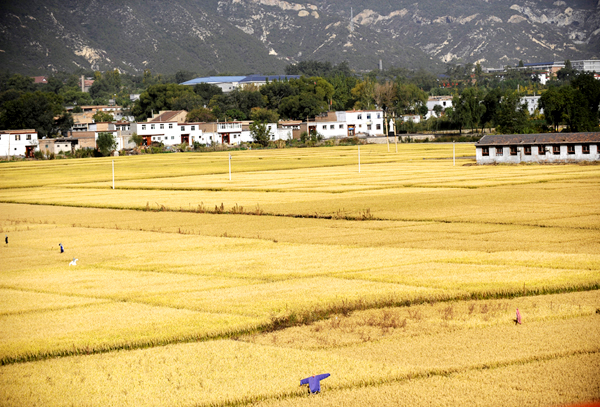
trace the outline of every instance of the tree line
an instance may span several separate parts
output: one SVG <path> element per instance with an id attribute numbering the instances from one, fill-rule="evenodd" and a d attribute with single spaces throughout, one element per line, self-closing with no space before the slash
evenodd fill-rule
<path id="1" fill-rule="evenodd" d="M 117 71 L 61 73 L 52 74 L 44 84 L 34 84 L 32 78 L 0 71 L 0 129 L 35 128 L 42 137 L 65 132 L 72 127 L 72 117 L 64 108 L 71 105 L 76 113 L 84 105 L 105 105 L 112 98 L 138 121 L 143 121 L 162 110 L 188 110 L 188 121 L 201 122 L 250 119 L 259 122 L 275 122 L 280 119 L 301 120 L 311 119 L 328 111 L 360 109 L 383 109 L 388 116 L 398 117 L 408 114 L 426 115 L 428 111 L 426 104 L 429 96 L 451 96 L 453 108 L 436 107 L 434 117 L 417 126 L 411 123 L 399 123 L 401 129 L 408 131 L 423 130 L 454 130 L 494 128 L 501 133 L 522 133 L 557 131 L 562 125 L 573 131 L 597 130 L 600 99 L 600 82 L 591 74 L 574 71 L 569 62 L 545 86 L 540 83 L 537 72 L 524 69 L 509 69 L 504 73 L 484 73 L 479 65 L 449 65 L 444 75 L 436 75 L 422 69 L 415 71 L 397 68 L 358 74 L 350 70 L 347 63 L 333 65 L 329 62 L 305 61 L 286 67 L 286 74 L 302 76 L 297 79 L 272 81 L 261 87 L 249 86 L 224 93 L 218 86 L 207 84 L 188 86 L 178 84 L 196 77 L 194 72 L 181 71 L 173 75 L 153 75 L 148 69 L 138 76 L 122 74 Z M 530 114 L 521 100 L 522 95 L 541 95 L 539 106 L 545 112 Z M 80 76 L 93 78 L 94 82 L 88 92 L 81 92 Z M 132 102 L 128 96 L 132 93 L 140 93 L 139 100 Z M 111 116 L 104 115 L 96 121 L 111 121 Z"/>

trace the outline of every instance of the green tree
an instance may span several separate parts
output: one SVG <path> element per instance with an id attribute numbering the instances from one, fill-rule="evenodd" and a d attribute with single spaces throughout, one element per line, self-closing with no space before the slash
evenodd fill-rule
<path id="1" fill-rule="evenodd" d="M 402 83 L 396 80 L 396 103 L 395 110 L 398 115 L 409 114 L 415 114 L 420 105 L 426 105 L 428 97 L 426 92 L 419 89 L 415 84 L 409 83 Z"/>
<path id="2" fill-rule="evenodd" d="M 247 118 L 246 114 L 242 111 L 238 109 L 230 109 L 225 112 L 225 117 L 224 115 L 225 120 L 236 120 L 234 121 L 246 120 Z"/>
<path id="3" fill-rule="evenodd" d="M 554 86 L 550 86 L 549 89 L 542 94 L 539 100 L 539 108 L 543 110 L 546 123 L 552 127 L 557 133 L 560 124 L 564 121 L 564 117 L 563 117 L 565 110 L 564 102 L 562 93 Z"/>
<path id="4" fill-rule="evenodd" d="M 352 94 L 351 90 L 358 84 L 359 80 L 353 76 L 346 76 L 339 74 L 329 79 L 330 82 L 334 88 L 334 93 L 332 97 L 333 101 L 332 106 L 332 110 L 347 110 L 352 109 L 356 101 L 355 97 Z"/>
<path id="5" fill-rule="evenodd" d="M 299 94 L 299 90 L 298 87 L 292 85 L 289 81 L 284 81 L 276 80 L 266 84 L 261 87 L 259 91 L 265 100 L 265 107 L 273 110 L 277 110 L 282 100 L 287 97 L 292 96 Z"/>
<path id="6" fill-rule="evenodd" d="M 14 74 L 16 75 L 11 76 L 7 83 L 7 89 L 12 89 L 23 92 L 31 92 L 35 91 L 34 79 L 30 77 L 18 74 Z"/>
<path id="7" fill-rule="evenodd" d="M 55 118 L 60 118 L 67 114 L 63 106 L 63 101 L 61 97 L 55 94 L 38 91 L 22 94 L 18 99 L 14 99 L 4 103 L 0 111 L 0 126 L 4 129 L 36 129 L 40 138 L 56 134 L 56 127 Z"/>
<path id="8" fill-rule="evenodd" d="M 253 138 L 254 142 L 259 144 L 266 148 L 269 142 L 269 130 L 266 122 L 252 122 L 249 126 L 250 131 Z"/>
<path id="9" fill-rule="evenodd" d="M 352 95 L 356 100 L 354 108 L 358 110 L 362 110 L 373 109 L 375 106 L 375 88 L 376 83 L 368 78 L 363 81 L 360 81 L 351 91 Z"/>
<path id="10" fill-rule="evenodd" d="M 453 99 L 453 115 L 452 120 L 459 128 L 459 132 L 461 132 L 463 127 L 473 128 L 477 128 L 486 109 L 485 105 L 482 102 L 482 93 L 476 88 L 471 87 L 464 89 L 460 96 L 456 95 Z"/>
<path id="11" fill-rule="evenodd" d="M 599 111 L 600 103 L 600 81 L 596 79 L 593 73 L 587 72 L 582 72 L 577 74 L 571 82 L 571 86 L 579 91 L 585 99 L 584 104 L 589 114 L 587 121 L 588 122 L 584 127 L 588 128 L 591 131 L 598 130 Z"/>
<path id="12" fill-rule="evenodd" d="M 250 119 L 256 122 L 277 123 L 279 119 L 279 114 L 275 111 L 264 108 L 256 107 L 251 109 Z"/>
<path id="13" fill-rule="evenodd" d="M 188 112 L 205 105 L 205 102 L 203 98 L 193 92 L 186 92 L 175 98 L 173 100 L 171 104 L 171 110 L 184 110 Z"/>
<path id="14" fill-rule="evenodd" d="M 567 59 L 565 62 L 565 67 L 561 68 L 556 74 L 558 80 L 562 82 L 567 82 L 569 81 L 575 76 L 576 72 L 572 67 L 571 61 Z"/>
<path id="15" fill-rule="evenodd" d="M 99 151 L 103 156 L 107 156 L 113 151 L 117 148 L 117 143 L 112 133 L 106 132 L 101 132 L 98 136 L 96 143 Z"/>
<path id="16" fill-rule="evenodd" d="M 222 89 L 218 86 L 212 84 L 202 83 L 200 84 L 194 85 L 193 89 L 194 93 L 200 96 L 204 101 L 203 105 L 208 105 L 213 96 L 218 95 L 222 95 L 223 93 Z"/>
<path id="17" fill-rule="evenodd" d="M 210 109 L 202 107 L 198 107 L 188 112 L 186 119 L 189 122 L 213 122 L 217 120 L 217 118 Z"/>
<path id="18" fill-rule="evenodd" d="M 81 92 L 79 88 L 75 87 L 64 87 L 59 91 L 59 95 L 63 98 L 65 105 L 75 105 L 82 106 L 91 105 L 93 102 L 93 100 L 89 93 L 85 92 Z"/>
<path id="19" fill-rule="evenodd" d="M 188 81 L 195 78 L 196 77 L 196 73 L 188 71 L 182 70 L 181 70 L 177 72 L 176 71 L 175 78 L 176 83 L 180 84 Z"/>
<path id="20" fill-rule="evenodd" d="M 60 132 L 63 136 L 67 135 L 70 129 L 72 129 L 74 122 L 72 114 L 67 112 L 64 112 L 64 113 L 56 118 L 55 125 L 56 130 Z"/>
<path id="21" fill-rule="evenodd" d="M 110 122 L 114 121 L 114 118 L 112 114 L 108 113 L 98 110 L 92 117 L 95 123 L 106 122 Z"/>
<path id="22" fill-rule="evenodd" d="M 528 113 L 526 105 L 521 103 L 519 94 L 515 91 L 511 92 L 507 92 L 500 102 L 497 114 L 497 126 L 499 131 L 506 134 L 513 134 L 524 133 L 527 127 Z"/>
<path id="23" fill-rule="evenodd" d="M 188 86 L 175 84 L 156 84 L 148 87 L 148 89 L 140 94 L 140 99 L 136 101 L 132 109 L 132 115 L 135 116 L 137 121 L 143 121 L 153 114 L 163 110 L 172 110 L 172 104 L 174 100 L 188 93 L 193 92 L 192 88 Z"/>
<path id="24" fill-rule="evenodd" d="M 486 94 L 483 99 L 482 103 L 485 108 L 480 120 L 482 131 L 487 124 L 490 127 L 496 124 L 496 120 L 498 108 L 503 95 L 502 91 L 496 87 Z"/>
<path id="25" fill-rule="evenodd" d="M 134 132 L 131 137 L 131 141 L 135 143 L 137 147 L 139 147 L 143 145 L 144 139 L 142 136 Z"/>

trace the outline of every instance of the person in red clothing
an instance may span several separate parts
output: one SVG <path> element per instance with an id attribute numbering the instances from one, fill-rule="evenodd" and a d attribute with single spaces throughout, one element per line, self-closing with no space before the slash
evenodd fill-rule
<path id="1" fill-rule="evenodd" d="M 516 310 L 516 316 L 515 323 L 518 324 L 522 324 L 522 318 L 518 308 Z"/>

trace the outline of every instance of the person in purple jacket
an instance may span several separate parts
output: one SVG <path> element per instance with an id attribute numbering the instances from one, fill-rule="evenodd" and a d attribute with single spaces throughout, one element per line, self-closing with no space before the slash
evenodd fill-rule
<path id="1" fill-rule="evenodd" d="M 321 389 L 320 388 L 320 381 L 330 376 L 330 375 L 331 374 L 327 373 L 326 374 L 322 374 L 314 376 L 309 377 L 301 380 L 300 382 L 300 386 L 304 385 L 308 385 L 309 387 L 309 392 L 312 393 L 319 393 Z"/>

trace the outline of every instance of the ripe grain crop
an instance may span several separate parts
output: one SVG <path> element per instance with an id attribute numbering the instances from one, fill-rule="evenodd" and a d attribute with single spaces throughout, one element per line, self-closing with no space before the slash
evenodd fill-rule
<path id="1" fill-rule="evenodd" d="M 410 320 L 406 327 L 392 327 L 392 332 L 374 335 L 372 339 L 351 341 L 347 343 L 313 346 L 318 331 L 315 325 L 241 338 L 250 341 L 226 340 L 162 346 L 125 352 L 113 352 L 97 355 L 68 357 L 0 367 L 3 404 L 9 405 L 38 403 L 51 406 L 85 400 L 92 405 L 244 405 L 250 402 L 279 403 L 290 405 L 329 399 L 342 404 L 348 392 L 356 392 L 363 397 L 376 396 L 381 388 L 390 386 L 415 396 L 430 384 L 432 378 L 447 379 L 450 388 L 457 385 L 456 378 L 471 380 L 487 376 L 484 388 L 488 397 L 497 397 L 499 390 L 491 381 L 509 385 L 507 370 L 522 377 L 538 374 L 541 366 L 551 366 L 561 372 L 541 380 L 529 379 L 531 388 L 563 386 L 559 399 L 568 402 L 589 399 L 594 387 L 580 394 L 581 387 L 594 383 L 593 372 L 597 364 L 599 327 L 589 309 L 598 301 L 598 292 L 534 297 L 523 299 L 465 303 L 453 303 L 459 319 L 454 326 L 446 325 L 441 312 L 448 304 L 424 305 L 410 308 L 421 311 L 423 317 Z M 386 312 L 401 312 L 405 310 L 390 309 L 377 311 L 370 310 L 339 318 L 344 320 L 337 326 L 331 320 L 321 323 L 326 330 L 350 330 L 352 324 L 357 332 L 368 327 L 379 329 L 373 321 L 384 322 Z M 332 377 L 322 383 L 323 394 L 306 398 L 305 390 L 298 388 L 299 379 L 318 372 L 332 372 Z M 539 401 L 535 391 L 517 394 L 509 392 L 504 400 L 514 403 L 522 400 Z M 515 327 L 508 314 L 516 304 L 524 309 L 525 324 Z M 458 399 L 466 401 L 485 397 L 470 390 Z M 492 317 L 488 322 L 478 321 L 485 308 Z M 574 376 L 581 385 L 565 386 Z M 475 311 L 467 316 L 461 314 L 475 304 Z M 448 390 L 450 396 L 458 390 Z M 363 331 L 364 339 L 370 334 Z"/>
<path id="2" fill-rule="evenodd" d="M 527 367 L 562 360 L 574 370 L 600 350 L 597 318 L 600 259 L 599 166 L 589 165 L 473 166 L 473 146 L 458 144 L 459 158 L 453 167 L 451 145 L 399 145 L 399 154 L 387 153 L 386 146 L 361 146 L 361 173 L 357 165 L 357 147 L 232 152 L 232 181 L 228 181 L 228 152 L 115 158 L 115 191 L 111 187 L 111 159 L 7 163 L 0 175 L 0 231 L 10 238 L 0 249 L 0 279 L 0 404 L 93 405 L 242 405 L 256 401 L 292 403 L 331 398 L 338 405 L 355 390 L 360 398 L 387 386 L 404 386 L 411 395 L 431 378 L 449 379 L 448 386 L 458 390 L 462 381 L 451 378 L 503 371 L 523 367 L 519 374 L 527 378 Z M 297 385 L 300 378 L 327 371 L 333 373 L 319 398 L 307 398 Z M 562 393 L 562 398 L 544 398 L 531 391 L 520 399 L 511 390 L 509 399 L 539 405 L 540 400 L 582 401 L 576 390 Z M 517 306 L 526 322 L 518 326 L 512 321 Z M 497 398 L 500 385 L 480 387 Z M 467 392 L 456 403 L 483 399 Z M 562 372 L 552 384 L 567 382 L 569 374 Z M 75 268 L 68 265 L 73 256 L 80 260 Z M 576 378 L 589 384 L 589 373 Z M 391 403 L 395 400 L 382 393 L 382 400 Z M 538 389 L 552 385 L 540 380 Z"/>
<path id="3" fill-rule="evenodd" d="M 247 404 L 253 407 L 268 407 L 273 406 L 292 407 L 297 406 L 320 407 L 334 407 L 342 405 L 357 406 L 395 407 L 399 406 L 414 407 L 426 406 L 435 407 L 453 406 L 458 404 L 488 407 L 502 406 L 513 407 L 543 405 L 571 405 L 577 403 L 584 405 L 590 400 L 597 400 L 599 396 L 596 377 L 600 367 L 600 357 L 596 354 L 570 356 L 520 365 L 512 365 L 495 369 L 474 369 L 468 372 L 444 375 L 434 375 L 418 380 L 406 380 L 395 383 L 373 386 L 356 386 L 343 389 L 323 392 L 317 397 L 305 397 L 276 399 Z"/>

